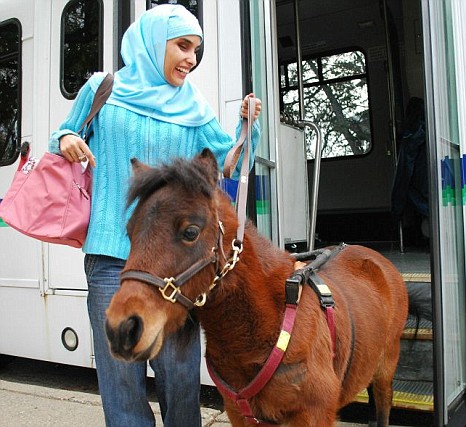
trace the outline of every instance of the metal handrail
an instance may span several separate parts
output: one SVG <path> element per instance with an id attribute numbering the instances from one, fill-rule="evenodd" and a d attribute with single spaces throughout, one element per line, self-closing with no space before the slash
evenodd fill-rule
<path id="1" fill-rule="evenodd" d="M 320 128 L 314 123 L 310 121 L 304 120 L 299 120 L 296 124 L 300 127 L 308 127 L 312 128 L 316 131 L 317 137 L 315 151 L 314 166 L 312 188 L 312 197 L 310 209 L 310 222 L 308 239 L 309 241 L 308 246 L 308 250 L 311 251 L 314 249 L 315 233 L 317 213 L 318 195 L 320 173 L 321 159 L 322 149 L 321 151 L 322 140 Z"/>

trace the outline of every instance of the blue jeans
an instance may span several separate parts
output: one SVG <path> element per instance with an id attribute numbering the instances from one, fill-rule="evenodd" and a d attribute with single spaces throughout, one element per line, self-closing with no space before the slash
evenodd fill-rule
<path id="1" fill-rule="evenodd" d="M 93 331 L 94 349 L 98 381 L 107 427 L 153 427 L 156 422 L 148 401 L 146 391 L 146 362 L 124 362 L 114 359 L 110 352 L 105 331 L 105 311 L 109 304 L 113 295 L 119 288 L 119 275 L 126 261 L 105 256 L 86 255 L 84 263 L 88 286 L 88 310 Z M 183 353 L 185 357 L 178 357 L 177 347 L 174 339 L 167 338 L 161 351 L 157 357 L 149 362 L 155 374 L 156 393 L 165 427 L 201 427 L 201 421 L 199 397 L 200 393 L 200 360 L 201 356 L 199 327 L 196 337 Z"/>

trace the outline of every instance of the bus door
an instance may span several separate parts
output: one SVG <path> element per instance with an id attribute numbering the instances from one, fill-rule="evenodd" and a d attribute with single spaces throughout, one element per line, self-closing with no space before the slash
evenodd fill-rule
<path id="1" fill-rule="evenodd" d="M 70 110 L 77 93 L 92 72 L 104 70 L 112 73 L 114 69 L 114 56 L 113 1 L 105 0 L 59 0 L 52 2 L 51 10 L 51 28 L 56 29 L 50 33 L 50 79 L 49 83 L 50 101 L 48 111 L 50 127 L 43 137 L 43 141 L 48 141 L 50 133 L 59 126 Z M 48 268 L 48 286 L 55 292 L 70 290 L 87 290 L 83 266 L 83 253 L 79 249 L 58 245 L 46 245 L 46 264 Z M 43 150 L 48 149 L 44 145 Z"/>
<path id="2" fill-rule="evenodd" d="M 272 51 L 272 61 L 265 74 L 278 73 L 276 86 L 263 93 L 273 93 L 276 98 L 268 97 L 265 110 L 279 108 L 280 117 L 290 121 L 310 121 L 320 130 L 322 155 L 318 191 L 315 247 L 322 247 L 340 242 L 365 244 L 390 255 L 402 274 L 403 263 L 414 284 L 421 286 L 423 294 L 430 296 L 430 262 L 425 235 L 418 248 L 405 258 L 400 252 L 400 225 L 394 220 L 392 199 L 397 160 L 398 139 L 405 120 L 404 112 L 411 98 L 423 98 L 422 51 L 419 41 L 419 5 L 417 1 L 383 0 L 336 0 L 329 2 L 314 0 L 276 0 L 268 11 L 266 1 L 260 15 L 269 17 L 273 35 L 270 49 L 256 49 L 257 55 L 265 52 L 264 63 Z M 403 337 L 401 362 L 394 382 L 396 395 L 394 403 L 397 407 L 423 410 L 426 418 L 431 418 L 433 407 L 432 354 L 432 321 L 426 321 L 424 342 L 411 338 L 408 326 Z M 306 127 L 304 156 L 308 163 L 309 201 L 313 201 L 313 182 L 318 134 L 312 127 Z M 279 178 L 281 163 L 289 161 L 278 146 L 276 163 Z M 423 360 L 422 370 L 411 369 L 414 362 L 419 366 L 418 360 Z M 285 220 L 279 201 L 278 222 Z M 358 401 L 367 401 L 367 395 L 359 394 Z M 407 264 L 412 257 L 417 265 Z M 311 213 L 315 213 L 315 206 L 310 205 Z M 270 135 L 279 144 L 283 141 Z M 273 124 L 267 131 L 273 132 Z"/>
<path id="3" fill-rule="evenodd" d="M 466 4 L 462 1 L 449 0 L 433 1 L 422 0 L 422 6 L 426 71 L 426 97 L 430 163 L 432 178 L 430 184 L 433 203 L 431 209 L 433 265 L 435 339 L 436 409 L 436 425 L 464 426 L 466 417 L 466 301 L 465 278 L 465 204 L 466 108 L 466 79 L 464 71 L 464 59 L 466 55 L 464 21 L 466 17 Z"/>
<path id="4" fill-rule="evenodd" d="M 5 194 L 12 180 L 19 161 L 19 148 L 22 142 L 28 142 L 33 146 L 33 104 L 35 95 L 33 83 L 34 69 L 34 8 L 30 7 L 30 0 L 4 0 L 0 9 L 0 91 L 1 95 L 0 106 L 0 201 Z M 41 247 L 40 243 L 19 233 L 6 225 L 0 218 L 0 307 L 0 319 L 8 319 L 11 307 L 4 296 L 18 289 L 38 293 L 42 285 L 41 278 Z"/>
<path id="5" fill-rule="evenodd" d="M 345 0 L 325 3 L 311 0 L 306 2 L 292 1 L 276 1 L 276 7 L 278 64 L 280 71 L 280 108 L 282 115 L 296 119 L 308 120 L 316 124 L 321 131 L 322 139 L 320 176 L 318 197 L 317 238 L 316 245 L 340 241 L 353 241 L 374 240 L 368 233 L 376 214 L 379 225 L 382 218 L 386 221 L 386 232 L 390 235 L 390 200 L 395 167 L 394 139 L 392 125 L 394 120 L 391 101 L 393 89 L 387 67 L 387 40 L 383 16 L 380 12 L 379 1 L 366 0 L 357 2 Z M 309 192 L 312 193 L 311 181 L 314 173 L 315 149 L 318 137 L 314 130 L 306 129 L 306 154 L 309 172 Z M 299 70 L 302 77 L 302 88 L 299 79 Z"/>

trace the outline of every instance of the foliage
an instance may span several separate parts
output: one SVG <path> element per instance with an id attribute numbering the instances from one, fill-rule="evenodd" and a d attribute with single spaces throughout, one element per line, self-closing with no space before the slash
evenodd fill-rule
<path id="1" fill-rule="evenodd" d="M 371 149 L 371 139 L 367 79 L 365 71 L 365 58 L 362 52 L 355 51 L 303 60 L 304 114 L 304 120 L 312 121 L 321 129 L 322 137 L 322 158 L 365 154 Z M 282 105 L 284 115 L 296 120 L 300 119 L 299 104 L 298 75 L 298 68 L 296 63 L 287 64 L 281 68 Z M 315 158 L 316 135 L 309 132 L 306 137 L 308 159 Z"/>

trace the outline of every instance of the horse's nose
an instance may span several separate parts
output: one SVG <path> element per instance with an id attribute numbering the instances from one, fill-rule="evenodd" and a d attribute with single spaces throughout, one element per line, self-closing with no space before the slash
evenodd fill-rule
<path id="1" fill-rule="evenodd" d="M 112 328 L 107 319 L 105 327 L 107 336 L 110 343 L 112 353 L 120 356 L 126 359 L 130 359 L 132 355 L 132 351 L 142 336 L 143 328 L 143 320 L 138 316 L 131 316 L 119 324 L 117 328 Z"/>

